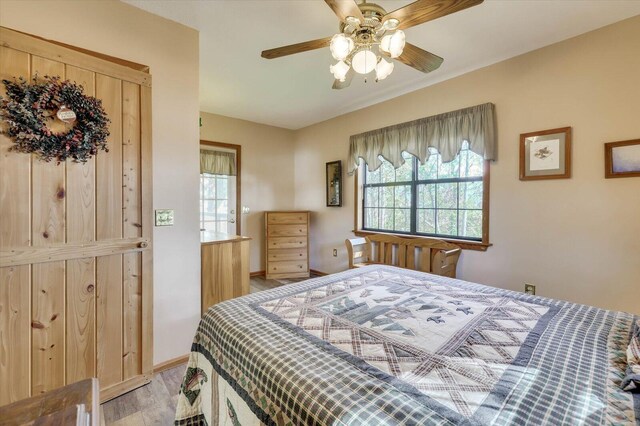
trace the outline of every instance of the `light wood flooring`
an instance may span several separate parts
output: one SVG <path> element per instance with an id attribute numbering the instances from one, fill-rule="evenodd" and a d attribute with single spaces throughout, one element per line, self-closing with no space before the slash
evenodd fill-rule
<path id="1" fill-rule="evenodd" d="M 255 277 L 251 277 L 250 282 L 250 292 L 253 293 L 260 291 L 271 289 L 287 284 L 306 280 L 310 278 L 289 279 L 283 280 L 268 280 L 263 276 L 259 276 Z M 312 273 L 311 278 L 316 277 Z"/>
<path id="2" fill-rule="evenodd" d="M 101 425 L 108 426 L 154 426 L 173 425 L 176 405 L 180 385 L 186 368 L 186 363 L 170 369 L 155 374 L 151 382 L 146 385 L 105 403 L 101 407 Z M 267 280 L 261 276 L 250 278 L 250 289 L 251 293 L 274 288 L 285 284 L 305 280 L 303 279 L 279 280 Z"/>

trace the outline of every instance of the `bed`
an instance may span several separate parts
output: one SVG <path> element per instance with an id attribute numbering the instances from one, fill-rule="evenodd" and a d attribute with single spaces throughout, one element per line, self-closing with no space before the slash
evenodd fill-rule
<path id="1" fill-rule="evenodd" d="M 289 285 L 221 303 L 210 308 L 199 325 L 178 400 L 176 425 L 447 425 L 572 424 L 615 425 L 640 424 L 640 394 L 621 389 L 621 383 L 629 377 L 627 350 L 638 318 L 628 314 L 518 293 L 391 266 L 373 265 Z"/>

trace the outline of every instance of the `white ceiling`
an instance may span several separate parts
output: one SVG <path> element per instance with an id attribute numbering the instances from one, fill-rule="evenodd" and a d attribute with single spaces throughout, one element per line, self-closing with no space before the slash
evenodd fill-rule
<path id="1" fill-rule="evenodd" d="M 259 57 L 262 50 L 329 36 L 337 31 L 338 20 L 323 0 L 218 0 L 214 1 L 156 0 L 123 0 L 137 7 L 196 29 L 200 31 L 200 105 L 202 111 L 293 129 L 304 127 L 453 77 L 633 16 L 640 14 L 640 0 L 487 0 L 481 5 L 406 30 L 407 41 L 444 58 L 441 68 L 427 75 L 397 62 L 393 74 L 377 84 L 371 77 L 366 85 L 362 76 L 355 77 L 350 87 L 343 90 L 331 90 L 333 79 L 328 67 L 333 61 L 328 48 L 270 60 Z M 378 4 L 390 11 L 412 2 L 408 0 L 379 0 Z"/>

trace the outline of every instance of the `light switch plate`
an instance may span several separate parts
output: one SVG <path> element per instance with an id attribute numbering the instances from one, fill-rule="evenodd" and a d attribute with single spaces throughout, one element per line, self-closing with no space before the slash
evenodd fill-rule
<path id="1" fill-rule="evenodd" d="M 174 226 L 174 209 L 156 209 L 155 212 L 155 226 Z"/>

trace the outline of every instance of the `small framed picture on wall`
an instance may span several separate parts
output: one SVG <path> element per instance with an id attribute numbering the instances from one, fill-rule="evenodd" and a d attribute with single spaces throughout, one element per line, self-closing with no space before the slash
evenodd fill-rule
<path id="1" fill-rule="evenodd" d="M 571 127 L 560 128 L 521 134 L 520 137 L 520 180 L 533 180 L 554 179 L 571 178 L 571 154 L 572 132 Z"/>
<path id="2" fill-rule="evenodd" d="M 326 163 L 326 203 L 327 207 L 338 207 L 342 206 L 342 173 L 341 160 Z"/>
<path id="3" fill-rule="evenodd" d="M 640 177 L 640 139 L 624 141 L 605 143 L 605 178 L 634 177 Z"/>

